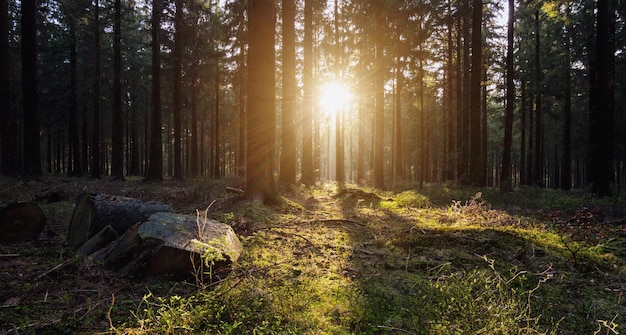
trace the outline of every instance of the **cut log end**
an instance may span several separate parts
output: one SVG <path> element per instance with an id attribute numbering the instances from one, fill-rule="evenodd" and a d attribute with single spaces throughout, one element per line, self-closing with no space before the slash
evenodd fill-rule
<path id="1" fill-rule="evenodd" d="M 3 205 L 0 205 L 0 242 L 12 243 L 28 241 L 36 239 L 43 230 L 45 223 L 45 216 L 42 210 L 36 205 L 32 203 L 22 202 L 16 202 Z"/>

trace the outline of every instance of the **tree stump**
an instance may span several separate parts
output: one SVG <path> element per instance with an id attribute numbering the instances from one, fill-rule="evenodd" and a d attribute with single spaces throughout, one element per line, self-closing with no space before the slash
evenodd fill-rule
<path id="1" fill-rule="evenodd" d="M 12 243 L 28 241 L 36 239 L 43 230 L 45 223 L 45 216 L 42 210 L 36 204 L 25 202 L 14 202 L 16 203 L 0 204 L 0 242 L 7 242 Z"/>
<path id="2" fill-rule="evenodd" d="M 176 278 L 188 278 L 199 274 L 199 271 L 211 271 L 215 273 L 225 269 L 239 258 L 243 248 L 241 243 L 231 227 L 218 221 L 199 218 L 195 216 L 172 213 L 155 213 L 146 221 L 131 228 L 114 243 L 104 260 L 106 264 L 124 276 L 152 276 L 171 275 Z"/>
<path id="3" fill-rule="evenodd" d="M 159 212 L 173 212 L 171 206 L 161 203 L 144 201 L 139 199 L 124 197 L 102 194 L 84 194 L 79 196 L 71 219 L 67 240 L 71 247 L 75 250 L 105 227 L 110 225 L 117 234 L 121 235 L 132 226 L 147 219 L 151 214 Z"/>

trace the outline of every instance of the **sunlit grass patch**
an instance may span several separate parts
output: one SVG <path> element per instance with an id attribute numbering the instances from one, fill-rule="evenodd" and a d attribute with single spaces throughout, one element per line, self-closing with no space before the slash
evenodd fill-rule
<path id="1" fill-rule="evenodd" d="M 242 238 L 246 250 L 227 279 L 190 297 L 177 299 L 151 297 L 143 303 L 135 321 L 136 328 L 148 333 L 156 332 L 234 334 L 250 333 L 269 334 L 535 334 L 589 334 L 599 329 L 609 334 L 613 324 L 624 325 L 623 290 L 614 283 L 624 283 L 623 262 L 611 255 L 609 247 L 621 247 L 618 243 L 594 246 L 586 245 L 580 252 L 580 265 L 574 265 L 569 249 L 579 246 L 536 218 L 513 214 L 491 204 L 489 198 L 495 195 L 462 188 L 438 191 L 434 199 L 450 198 L 446 203 L 431 200 L 435 190 L 406 191 L 395 193 L 361 189 L 351 186 L 342 192 L 329 183 L 325 188 L 300 188 L 287 195 L 282 203 L 272 208 L 252 205 L 232 214 L 233 218 L 241 216 L 252 222 L 253 234 Z M 611 260 L 618 270 L 605 266 Z"/>

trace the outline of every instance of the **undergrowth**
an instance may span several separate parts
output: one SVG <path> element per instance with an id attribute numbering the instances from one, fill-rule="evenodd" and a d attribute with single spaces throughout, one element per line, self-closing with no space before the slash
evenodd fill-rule
<path id="1" fill-rule="evenodd" d="M 562 235 L 552 222 L 542 221 L 541 216 L 511 211 L 512 203 L 498 209 L 487 200 L 491 195 L 464 190 L 465 198 L 456 197 L 461 191 L 444 188 L 440 191 L 387 193 L 370 190 L 351 189 L 339 195 L 334 189 L 300 189 L 287 196 L 281 204 L 271 208 L 249 204 L 234 213 L 216 213 L 234 222 L 243 220 L 253 227 L 251 235 L 241 236 L 245 251 L 226 280 L 216 285 L 199 286 L 195 294 L 184 296 L 158 296 L 148 293 L 126 320 L 111 321 L 111 330 L 116 333 L 319 334 L 618 334 L 625 321 L 626 270 L 623 260 L 624 238 L 614 234 L 594 244 Z M 600 247 L 609 242 L 618 247 L 611 249 Z M 571 249 L 580 246 L 580 250 L 573 256 Z M 446 205 L 439 204 L 446 196 Z M 518 194 L 507 197 L 526 197 Z"/>

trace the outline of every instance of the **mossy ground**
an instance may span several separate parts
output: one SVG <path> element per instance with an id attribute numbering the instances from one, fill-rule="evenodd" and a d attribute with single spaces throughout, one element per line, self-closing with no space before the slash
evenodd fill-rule
<path id="1" fill-rule="evenodd" d="M 233 198 L 224 191 L 228 182 L 145 183 L 137 181 L 121 183 L 69 179 L 63 183 L 64 200 L 48 204 L 41 195 L 57 189 L 58 180 L 26 184 L 16 181 L 0 180 L 10 191 L 0 193 L 2 201 L 12 196 L 38 200 L 50 220 L 43 239 L 21 245 L 1 245 L 0 252 L 15 256 L 1 258 L 0 330 L 45 333 L 184 334 L 505 334 L 614 334 L 626 325 L 626 261 L 625 199 L 597 200 L 583 192 L 564 192 L 526 188 L 507 194 L 487 189 L 480 190 L 435 184 L 421 189 L 386 192 L 349 186 L 339 193 L 333 184 L 311 188 L 285 189 L 280 204 L 269 208 Z M 208 216 L 231 224 L 239 234 L 246 250 L 227 278 L 200 283 L 173 282 L 162 279 L 135 280 L 120 278 L 94 264 L 73 257 L 63 244 L 76 193 L 94 190 L 167 202 L 182 213 L 205 209 L 214 199 L 220 200 Z"/>

